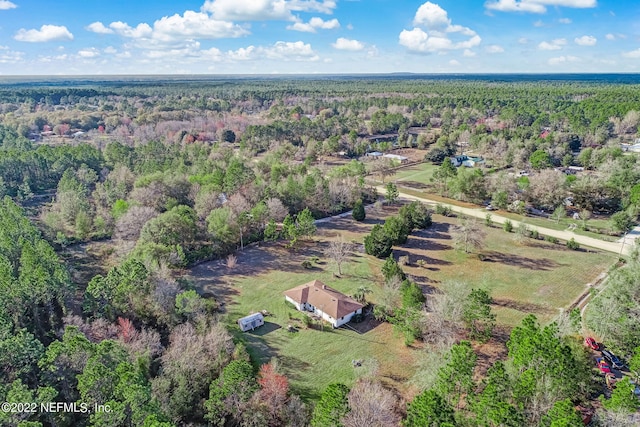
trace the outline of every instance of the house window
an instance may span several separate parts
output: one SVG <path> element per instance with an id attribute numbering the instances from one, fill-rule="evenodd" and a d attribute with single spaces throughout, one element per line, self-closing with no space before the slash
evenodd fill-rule
<path id="1" fill-rule="evenodd" d="M 345 319 L 344 318 L 344 316 L 339 319 L 341 320 Z"/>

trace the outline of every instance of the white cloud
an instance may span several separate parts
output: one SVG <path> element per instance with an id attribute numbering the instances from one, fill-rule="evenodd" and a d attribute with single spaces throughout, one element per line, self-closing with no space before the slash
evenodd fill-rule
<path id="1" fill-rule="evenodd" d="M 419 7 L 415 15 L 413 23 L 416 26 L 424 26 L 431 29 L 441 28 L 445 28 L 451 25 L 451 22 L 446 11 L 438 5 L 430 2 L 426 2 Z"/>
<path id="2" fill-rule="evenodd" d="M 571 24 L 572 22 L 572 20 L 568 18 L 562 18 L 558 20 L 559 23 L 564 24 Z"/>
<path id="3" fill-rule="evenodd" d="M 336 29 L 340 27 L 339 21 L 335 18 L 330 20 L 325 21 L 321 18 L 317 17 L 312 17 L 308 23 L 301 22 L 297 22 L 292 25 L 287 26 L 287 29 L 298 31 L 305 32 L 315 33 L 317 29 Z"/>
<path id="4" fill-rule="evenodd" d="M 449 50 L 460 49 L 469 49 L 479 45 L 482 40 L 473 29 L 459 25 L 454 25 L 445 10 L 438 5 L 427 1 L 419 7 L 415 15 L 413 22 L 415 26 L 412 30 L 403 30 L 399 35 L 399 44 L 406 47 L 411 51 L 426 53 Z M 456 37 L 455 41 L 450 38 L 451 36 Z"/>
<path id="5" fill-rule="evenodd" d="M 38 42 L 61 41 L 73 40 L 73 36 L 65 26 L 47 25 L 42 25 L 40 29 L 30 29 L 32 30 L 21 29 L 15 34 L 14 39 L 18 41 L 29 42 Z"/>
<path id="6" fill-rule="evenodd" d="M 533 25 L 537 28 L 540 28 L 546 25 L 544 23 L 542 20 L 538 20 L 536 21 L 535 21 Z"/>
<path id="7" fill-rule="evenodd" d="M 527 44 L 531 41 L 529 39 L 525 37 L 522 37 L 518 39 L 518 43 L 521 44 Z"/>
<path id="8" fill-rule="evenodd" d="M 163 45 L 168 48 L 185 48 L 189 42 L 199 39 L 237 38 L 249 34 L 247 29 L 231 22 L 214 19 L 206 13 L 190 11 L 185 11 L 182 15 L 178 14 L 156 20 L 152 26 L 146 23 L 141 23 L 134 27 L 124 22 L 118 21 L 110 23 L 108 27 L 100 22 L 96 22 L 87 27 L 90 31 L 105 33 L 114 33 L 126 38 L 134 39 L 137 46 L 155 49 L 161 48 Z"/>
<path id="9" fill-rule="evenodd" d="M 640 48 L 637 49 L 632 51 L 626 52 L 625 52 L 621 55 L 626 58 L 636 59 L 640 58 Z"/>
<path id="10" fill-rule="evenodd" d="M 98 49 L 91 47 L 93 48 L 88 48 L 82 49 L 78 52 L 78 56 L 82 57 L 83 58 L 92 58 L 96 57 L 100 55 L 100 53 Z"/>
<path id="11" fill-rule="evenodd" d="M 556 39 L 549 42 L 545 41 L 541 42 L 537 47 L 541 50 L 558 50 L 562 49 L 562 46 L 566 45 L 567 41 L 563 38 L 559 38 L 561 39 Z"/>
<path id="12" fill-rule="evenodd" d="M 584 36 L 577 38 L 574 39 L 575 43 L 581 46 L 593 46 L 597 43 L 597 39 L 596 38 L 592 36 L 584 35 Z"/>
<path id="13" fill-rule="evenodd" d="M 115 32 L 110 28 L 106 27 L 102 22 L 96 22 L 89 24 L 85 29 L 92 32 L 100 34 L 112 34 Z"/>
<path id="14" fill-rule="evenodd" d="M 320 1 L 314 0 L 206 0 L 202 7 L 202 11 L 212 13 L 217 19 L 233 21 L 253 21 L 276 20 L 296 20 L 292 12 L 315 12 L 331 14 L 337 5 L 335 0 L 324 0 Z"/>
<path id="15" fill-rule="evenodd" d="M 238 61 L 242 61 L 262 59 L 267 59 L 285 61 L 318 61 L 320 58 L 312 48 L 310 44 L 301 41 L 291 42 L 278 41 L 273 46 L 251 46 L 233 51 L 226 52 L 226 57 L 231 60 Z"/>
<path id="16" fill-rule="evenodd" d="M 147 38 L 152 36 L 153 30 L 148 24 L 144 23 L 139 23 L 136 27 L 132 27 L 126 23 L 121 21 L 112 22 L 109 26 L 114 32 L 121 36 L 129 38 Z"/>
<path id="17" fill-rule="evenodd" d="M 573 8 L 592 8 L 597 6 L 597 0 L 498 0 L 496 1 L 488 1 L 485 3 L 485 7 L 490 10 L 505 12 L 544 13 L 547 11 L 547 6 L 557 6 Z"/>
<path id="18" fill-rule="evenodd" d="M 23 52 L 10 50 L 7 46 L 3 46 L 0 50 L 0 63 L 5 64 L 14 64 L 22 61 L 25 57 L 25 53 Z"/>
<path id="19" fill-rule="evenodd" d="M 7 0 L 0 0 L 0 10 L 7 10 L 17 8 L 17 5 Z"/>
<path id="20" fill-rule="evenodd" d="M 463 53 L 463 56 L 466 57 L 475 57 L 476 55 L 477 54 L 473 51 L 469 49 L 465 49 Z"/>
<path id="21" fill-rule="evenodd" d="M 178 39 L 212 39 L 225 38 L 229 37 L 233 38 L 248 34 L 247 30 L 234 23 L 230 22 L 212 19 L 209 14 L 191 11 L 185 11 L 183 15 L 176 14 L 170 17 L 164 17 L 159 20 L 155 21 L 153 28 L 153 37 L 162 41 L 172 41 Z"/>
<path id="22" fill-rule="evenodd" d="M 103 51 L 108 54 L 116 54 L 118 50 L 111 46 L 107 46 Z"/>
<path id="23" fill-rule="evenodd" d="M 275 59 L 301 61 L 306 60 L 315 61 L 319 59 L 318 55 L 313 50 L 310 44 L 301 41 L 289 42 L 278 41 L 272 46 L 264 49 L 265 56 L 270 59 Z"/>
<path id="24" fill-rule="evenodd" d="M 240 61 L 248 60 L 253 59 L 256 50 L 256 46 L 250 46 L 246 48 L 240 48 L 235 51 L 229 51 L 227 54 L 230 59 Z"/>
<path id="25" fill-rule="evenodd" d="M 573 56 L 561 56 L 559 57 L 555 57 L 548 60 L 549 65 L 558 65 L 563 64 L 569 62 L 576 62 L 580 60 L 580 58 Z"/>
<path id="26" fill-rule="evenodd" d="M 605 35 L 606 39 L 611 41 L 616 40 L 616 36 L 613 34 L 610 33 Z"/>
<path id="27" fill-rule="evenodd" d="M 462 64 L 458 61 L 454 59 L 449 61 L 449 65 L 456 66 L 458 66 Z"/>
<path id="28" fill-rule="evenodd" d="M 504 49 L 502 46 L 498 45 L 490 45 L 485 48 L 485 51 L 490 54 L 504 53 Z"/>
<path id="29" fill-rule="evenodd" d="M 359 51 L 364 49 L 364 43 L 357 40 L 347 39 L 342 37 L 335 40 L 337 41 L 331 45 L 336 49 L 340 50 L 355 51 Z"/>

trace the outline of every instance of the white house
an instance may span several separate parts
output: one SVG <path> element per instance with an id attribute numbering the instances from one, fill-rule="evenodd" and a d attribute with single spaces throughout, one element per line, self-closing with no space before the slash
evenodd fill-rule
<path id="1" fill-rule="evenodd" d="M 264 316 L 260 313 L 255 313 L 239 319 L 238 318 L 238 323 L 242 331 L 245 332 L 249 330 L 253 330 L 258 327 L 264 325 Z"/>
<path id="2" fill-rule="evenodd" d="M 385 154 L 381 157 L 390 159 L 396 161 L 402 164 L 405 164 L 409 162 L 409 160 L 407 157 L 394 154 Z"/>
<path id="3" fill-rule="evenodd" d="M 350 321 L 354 315 L 361 314 L 364 306 L 353 299 L 345 295 L 317 280 L 296 287 L 284 292 L 285 300 L 290 302 L 300 311 L 306 311 L 311 312 L 328 322 L 335 328 L 336 328 Z"/>
<path id="4" fill-rule="evenodd" d="M 450 157 L 451 163 L 456 167 L 464 166 L 467 167 L 474 167 L 482 163 L 484 163 L 484 159 L 477 157 L 471 157 L 463 155 L 456 156 Z"/>

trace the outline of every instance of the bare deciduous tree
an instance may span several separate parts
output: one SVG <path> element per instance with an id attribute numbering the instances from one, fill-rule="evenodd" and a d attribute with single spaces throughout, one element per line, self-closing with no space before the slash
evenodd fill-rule
<path id="1" fill-rule="evenodd" d="M 345 242 L 342 234 L 339 239 L 334 241 L 331 241 L 325 252 L 326 256 L 330 258 L 336 265 L 338 270 L 338 275 L 342 275 L 342 264 L 348 261 L 350 254 L 353 249 L 351 243 Z"/>
<path id="2" fill-rule="evenodd" d="M 268 210 L 268 219 L 271 220 L 271 219 L 277 222 L 281 222 L 286 216 L 289 212 L 288 208 L 284 205 L 280 199 L 276 198 L 271 198 L 266 201 L 266 203 Z"/>
<path id="3" fill-rule="evenodd" d="M 142 228 L 149 220 L 159 215 L 158 211 L 150 207 L 144 206 L 132 206 L 125 214 L 120 217 L 116 223 L 114 238 L 122 240 L 129 240 L 134 241 L 138 239 Z"/>
<path id="4" fill-rule="evenodd" d="M 530 185 L 527 191 L 528 199 L 540 205 L 552 208 L 562 204 L 567 194 L 564 188 L 566 177 L 562 172 L 551 169 L 546 169 L 530 177 Z"/>
<path id="5" fill-rule="evenodd" d="M 459 224 L 453 227 L 451 234 L 456 248 L 462 250 L 468 254 L 471 250 L 480 248 L 483 246 L 486 233 L 479 222 L 474 218 L 461 218 Z"/>
<path id="6" fill-rule="evenodd" d="M 341 421 L 345 427 L 391 427 L 400 425 L 401 417 L 399 411 L 399 404 L 398 399 L 393 392 L 384 388 L 379 382 L 375 382 L 369 379 L 364 379 L 357 382 L 351 390 L 348 396 L 350 410 Z"/>

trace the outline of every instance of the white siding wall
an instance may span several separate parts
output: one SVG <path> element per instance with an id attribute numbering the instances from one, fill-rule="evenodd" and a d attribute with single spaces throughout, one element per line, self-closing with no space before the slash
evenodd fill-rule
<path id="1" fill-rule="evenodd" d="M 290 302 L 291 303 L 295 306 L 297 310 L 302 311 L 304 311 L 304 307 L 301 308 L 301 305 L 299 304 L 288 296 L 285 296 L 286 301 Z"/>
<path id="2" fill-rule="evenodd" d="M 357 310 L 357 311 L 346 316 L 342 319 L 335 319 L 317 307 L 314 307 L 313 312 L 316 315 L 321 317 L 335 328 L 349 322 L 354 315 L 362 312 L 362 309 Z M 311 305 L 306 303 L 302 304 L 299 304 L 288 296 L 285 296 L 285 299 L 290 302 L 295 306 L 297 310 L 302 311 L 311 311 Z"/>

